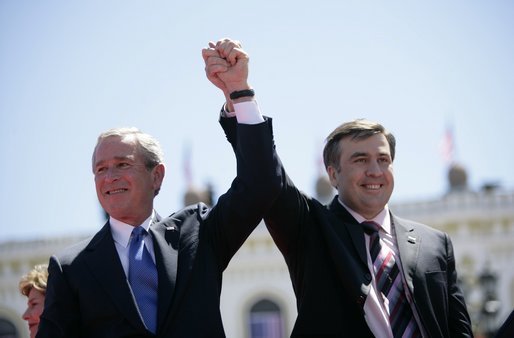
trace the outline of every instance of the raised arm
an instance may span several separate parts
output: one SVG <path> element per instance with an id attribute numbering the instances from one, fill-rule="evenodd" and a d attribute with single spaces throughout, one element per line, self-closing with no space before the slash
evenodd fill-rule
<path id="1" fill-rule="evenodd" d="M 228 191 L 220 197 L 217 204 L 208 215 L 211 225 L 209 229 L 221 258 L 221 266 L 224 268 L 230 259 L 262 219 L 263 215 L 268 211 L 280 191 L 281 181 L 279 166 L 275 152 L 272 132 L 271 119 L 264 119 L 259 112 L 253 96 L 243 95 L 237 98 L 230 98 L 231 93 L 244 91 L 242 94 L 249 94 L 245 90 L 252 89 L 248 83 L 248 54 L 243 51 L 239 42 L 228 39 L 223 39 L 215 43 L 210 43 L 208 48 L 203 49 L 202 54 L 206 65 L 205 69 L 208 79 L 217 87 L 221 89 L 227 101 L 227 106 L 235 111 L 237 122 L 232 119 L 233 136 L 234 140 L 233 144 L 237 162 L 237 175 Z"/>
<path id="2" fill-rule="evenodd" d="M 292 180 L 288 178 L 282 165 L 278 158 L 279 172 L 281 180 L 281 191 L 264 216 L 266 224 L 275 242 L 285 257 L 288 264 L 295 265 L 298 253 L 302 250 L 298 246 L 298 240 L 303 228 L 302 224 L 306 221 L 308 213 L 308 198 L 295 187 Z M 220 121 L 228 140 L 236 153 L 239 164 L 243 160 L 238 156 L 242 153 L 237 151 L 239 136 L 238 122 L 242 119 L 241 115 L 246 118 L 249 113 L 247 109 L 241 109 L 240 101 L 230 100 L 230 93 L 236 86 L 232 85 L 230 89 L 224 82 L 227 76 L 224 72 L 229 69 L 232 61 L 223 57 L 225 51 L 230 50 L 231 52 L 240 51 L 245 55 L 245 64 L 248 65 L 248 59 L 239 42 L 232 48 L 218 48 L 220 41 L 216 44 L 211 43 L 209 49 L 204 49 L 203 54 L 206 65 L 207 76 L 212 83 L 223 91 L 226 101 L 226 107 L 228 111 L 235 110 L 235 114 L 230 114 L 228 117 L 222 114 Z M 231 83 L 238 83 L 237 88 L 251 88 L 247 82 L 231 81 Z M 258 107 L 255 103 L 254 107 L 258 112 Z M 247 76 L 248 70 L 242 72 Z M 246 98 L 247 102 L 253 98 Z"/>

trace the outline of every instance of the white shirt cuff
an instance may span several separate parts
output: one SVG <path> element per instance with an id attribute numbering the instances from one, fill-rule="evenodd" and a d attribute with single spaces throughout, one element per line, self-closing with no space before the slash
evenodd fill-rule
<path id="1" fill-rule="evenodd" d="M 258 124 L 264 122 L 264 119 L 260 111 L 256 100 L 252 100 L 250 101 L 246 101 L 234 104 L 234 108 L 236 116 L 237 122 L 241 124 L 250 124 L 248 125 Z"/>

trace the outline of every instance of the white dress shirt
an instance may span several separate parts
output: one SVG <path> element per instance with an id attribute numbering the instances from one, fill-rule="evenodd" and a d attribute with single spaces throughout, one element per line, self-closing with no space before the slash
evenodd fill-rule
<path id="1" fill-rule="evenodd" d="M 365 239 L 367 258 L 367 264 L 372 276 L 371 288 L 364 304 L 365 319 L 371 331 L 376 338 L 393 338 L 392 330 L 389 319 L 388 299 L 378 290 L 375 278 L 374 270 L 369 248 L 370 244 L 370 236 L 365 233 Z M 422 332 L 418 314 L 412 300 L 412 296 L 405 290 L 408 290 L 405 279 L 398 250 L 396 235 L 394 229 L 392 228 L 390 215 L 387 204 L 384 208 L 377 216 L 372 219 L 366 219 L 340 201 L 343 206 L 359 223 L 366 221 L 372 221 L 380 225 L 380 239 L 393 251 L 396 262 L 400 271 L 405 293 L 419 327 Z"/>
<path id="2" fill-rule="evenodd" d="M 109 221 L 113 238 L 115 243 L 115 246 L 119 256 L 123 269 L 127 278 L 128 278 L 129 264 L 129 247 L 131 236 L 134 226 L 124 223 L 111 217 L 110 217 Z M 155 216 L 155 212 L 153 210 L 151 216 L 146 219 L 141 225 L 148 233 L 145 239 L 144 243 L 155 264 L 155 256 L 152 238 L 151 234 L 148 230 Z"/>

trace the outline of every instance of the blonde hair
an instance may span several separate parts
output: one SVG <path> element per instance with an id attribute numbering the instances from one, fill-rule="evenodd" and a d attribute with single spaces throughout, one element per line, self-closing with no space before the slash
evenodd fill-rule
<path id="1" fill-rule="evenodd" d="M 22 277 L 19 283 L 19 290 L 21 294 L 28 297 L 29 293 L 33 288 L 45 294 L 47 285 L 48 273 L 48 266 L 45 264 L 38 264 L 28 273 Z"/>

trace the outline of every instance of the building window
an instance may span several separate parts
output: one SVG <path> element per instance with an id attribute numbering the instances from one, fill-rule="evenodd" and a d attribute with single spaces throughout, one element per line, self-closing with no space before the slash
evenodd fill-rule
<path id="1" fill-rule="evenodd" d="M 19 336 L 15 327 L 11 322 L 3 318 L 0 318 L 0 338 L 18 338 Z"/>
<path id="2" fill-rule="evenodd" d="M 283 322 L 280 309 L 277 304 L 267 299 L 264 299 L 257 302 L 251 307 L 249 317 L 249 324 L 250 338 L 283 338 Z"/>

